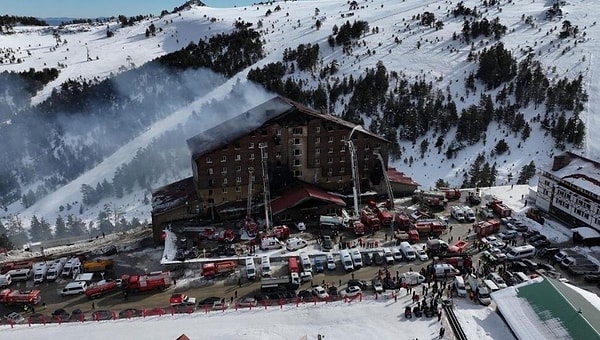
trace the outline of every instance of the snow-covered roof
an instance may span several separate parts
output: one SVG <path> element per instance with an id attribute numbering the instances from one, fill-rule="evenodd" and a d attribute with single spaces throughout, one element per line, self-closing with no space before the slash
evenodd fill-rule
<path id="1" fill-rule="evenodd" d="M 600 196 L 600 163 L 571 152 L 567 152 L 555 157 L 554 163 L 551 169 L 545 170 L 549 173 L 563 180 L 588 191 L 596 195 Z"/>
<path id="2" fill-rule="evenodd" d="M 600 233 L 596 230 L 589 227 L 580 227 L 572 229 L 571 229 L 573 233 L 576 233 L 580 235 L 583 239 L 592 238 L 596 238 L 600 237 Z"/>
<path id="3" fill-rule="evenodd" d="M 497 291 L 491 294 L 500 312 L 517 337 L 523 339 L 596 339 L 600 337 L 600 323 L 598 308 L 600 304 L 598 296 L 584 296 L 564 283 L 550 278 L 539 277 L 524 283 Z"/>
<path id="4" fill-rule="evenodd" d="M 199 134 L 187 140 L 188 147 L 192 154 L 192 158 L 196 159 L 201 156 L 218 148 L 231 143 L 245 135 L 266 125 L 271 121 L 288 113 L 292 113 L 296 112 L 316 117 L 344 126 L 350 129 L 356 128 L 356 130 L 387 142 L 387 140 L 366 130 L 362 127 L 346 121 L 338 117 L 325 113 L 320 113 L 301 104 L 280 96 L 277 96 L 237 116 Z"/>

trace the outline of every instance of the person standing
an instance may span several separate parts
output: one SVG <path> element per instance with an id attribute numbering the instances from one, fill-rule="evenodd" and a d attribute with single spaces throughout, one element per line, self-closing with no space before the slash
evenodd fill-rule
<path id="1" fill-rule="evenodd" d="M 443 327 L 440 328 L 439 337 L 440 339 L 444 337 L 445 332 L 445 328 Z"/>
<path id="2" fill-rule="evenodd" d="M 92 310 L 95 310 L 95 302 L 92 302 L 91 307 Z"/>

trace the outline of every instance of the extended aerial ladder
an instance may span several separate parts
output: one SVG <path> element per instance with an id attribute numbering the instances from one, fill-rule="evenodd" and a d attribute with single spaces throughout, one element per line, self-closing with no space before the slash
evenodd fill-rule
<path id="1" fill-rule="evenodd" d="M 374 154 L 379 160 L 382 168 L 383 176 L 386 188 L 390 202 L 389 208 L 392 212 L 393 211 L 394 207 L 394 202 L 393 191 L 389 179 L 383 158 L 379 152 L 374 152 Z"/>
<path id="2" fill-rule="evenodd" d="M 268 155 L 265 150 L 267 147 L 266 143 L 259 145 L 261 152 L 262 168 L 263 186 L 264 197 L 265 219 L 265 225 L 269 228 L 271 227 L 272 213 L 270 193 L 268 172 L 267 165 Z"/>

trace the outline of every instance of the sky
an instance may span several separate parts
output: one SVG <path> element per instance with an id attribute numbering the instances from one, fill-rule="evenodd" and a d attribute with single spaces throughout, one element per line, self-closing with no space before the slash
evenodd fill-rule
<path id="1" fill-rule="evenodd" d="M 170 11 L 186 2 L 186 0 L 107 0 L 100 1 L 86 0 L 54 0 L 50 1 L 46 0 L 0 0 L 1 15 L 11 15 L 44 18 L 87 18 L 108 17 L 121 15 L 130 16 L 149 14 L 158 15 L 164 9 Z M 253 0 L 202 0 L 208 7 L 226 8 L 249 5 L 261 1 Z"/>

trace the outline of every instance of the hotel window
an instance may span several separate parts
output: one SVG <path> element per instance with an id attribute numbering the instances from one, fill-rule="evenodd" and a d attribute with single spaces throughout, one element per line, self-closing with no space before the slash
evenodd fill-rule
<path id="1" fill-rule="evenodd" d="M 299 159 L 295 159 L 294 162 L 294 166 L 301 166 L 301 161 Z"/>
<path id="2" fill-rule="evenodd" d="M 235 192 L 239 192 L 237 193 L 241 192 L 241 187 L 237 186 L 235 188 Z"/>
<path id="3" fill-rule="evenodd" d="M 333 151 L 333 147 L 329 147 L 328 149 L 328 153 L 331 154 L 333 154 L 334 150 Z"/>
<path id="4" fill-rule="evenodd" d="M 320 159 L 318 158 L 316 159 L 315 160 L 315 164 L 316 166 L 320 165 Z"/>
<path id="5" fill-rule="evenodd" d="M 249 149 L 254 149 L 254 143 L 249 143 Z"/>
<path id="6" fill-rule="evenodd" d="M 365 155 L 364 158 L 365 161 L 369 161 L 369 156 L 367 155 Z"/>
<path id="7" fill-rule="evenodd" d="M 240 176 L 237 176 L 236 179 L 236 183 L 241 183 L 242 181 L 242 180 Z"/>
<path id="8" fill-rule="evenodd" d="M 224 178 L 223 180 L 223 184 L 225 187 L 228 183 L 228 182 L 227 178 Z"/>
<path id="9" fill-rule="evenodd" d="M 213 168 L 208 168 L 208 175 L 213 175 Z"/>
<path id="10" fill-rule="evenodd" d="M 226 162 L 226 156 L 224 155 L 222 156 L 221 157 L 221 162 Z"/>
<path id="11" fill-rule="evenodd" d="M 330 136 L 332 137 L 328 137 L 328 141 L 329 143 L 333 143 L 334 141 L 334 137 Z"/>
<path id="12" fill-rule="evenodd" d="M 369 144 L 365 144 L 364 150 L 365 148 L 365 150 L 369 150 L 370 148 Z"/>
<path id="13" fill-rule="evenodd" d="M 222 167 L 222 171 L 221 172 L 222 174 L 226 174 L 227 172 L 227 167 Z"/>
<path id="14" fill-rule="evenodd" d="M 333 172 L 333 169 L 332 168 L 328 168 L 327 173 L 328 176 L 332 176 Z"/>
<path id="15" fill-rule="evenodd" d="M 317 155 L 321 153 L 321 152 L 320 148 L 315 148 L 315 154 L 317 154 Z"/>
<path id="16" fill-rule="evenodd" d="M 213 187 L 214 183 L 214 180 L 210 179 L 208 181 L 208 187 Z"/>
<path id="17" fill-rule="evenodd" d="M 225 194 L 229 193 L 228 192 L 228 188 L 227 187 L 223 187 L 222 189 L 222 193 Z M 225 200 L 225 198 L 222 199 Z"/>
<path id="18" fill-rule="evenodd" d="M 295 145 L 301 145 L 301 139 L 299 138 L 294 138 L 293 143 Z"/>
<path id="19" fill-rule="evenodd" d="M 241 161 L 241 155 L 240 154 L 236 154 L 235 157 L 235 161 Z"/>
<path id="20" fill-rule="evenodd" d="M 331 164 L 333 163 L 333 158 L 331 157 L 328 158 L 328 163 Z"/>
<path id="21" fill-rule="evenodd" d="M 234 148 L 235 150 L 239 150 L 240 149 L 240 145 L 241 144 L 238 143 L 234 144 Z"/>
<path id="22" fill-rule="evenodd" d="M 341 146 L 340 148 L 340 152 L 343 153 L 347 152 L 346 151 L 346 150 L 345 146 Z"/>
<path id="23" fill-rule="evenodd" d="M 315 132 L 318 133 L 320 133 L 321 129 L 319 126 L 315 128 Z"/>
<path id="24" fill-rule="evenodd" d="M 342 135 L 340 141 L 345 142 L 346 140 L 346 136 L 344 135 Z"/>
<path id="25" fill-rule="evenodd" d="M 294 156 L 298 156 L 302 155 L 301 149 L 294 149 Z"/>
<path id="26" fill-rule="evenodd" d="M 239 166 L 236 166 L 236 171 L 239 172 L 240 172 L 242 168 L 241 169 L 241 165 L 237 165 Z"/>
<path id="27" fill-rule="evenodd" d="M 278 158 L 278 159 L 282 157 L 281 151 L 277 151 L 276 154 L 276 158 Z"/>
<path id="28" fill-rule="evenodd" d="M 253 153 L 252 152 L 249 156 L 250 161 L 251 160 L 254 160 L 255 158 Z"/>
<path id="29" fill-rule="evenodd" d="M 302 170 L 294 170 L 294 177 L 302 177 Z"/>
<path id="30" fill-rule="evenodd" d="M 211 157 L 206 157 L 206 163 L 210 163 L 208 164 L 212 163 L 212 161 Z"/>
<path id="31" fill-rule="evenodd" d="M 315 140 L 315 144 L 320 144 L 320 137 L 316 137 Z"/>
<path id="32" fill-rule="evenodd" d="M 340 158 L 340 162 L 345 162 L 345 156 L 343 156 Z"/>
<path id="33" fill-rule="evenodd" d="M 341 167 L 340 170 L 340 174 L 344 174 L 345 172 L 345 167 Z"/>
<path id="34" fill-rule="evenodd" d="M 333 127 L 330 125 L 329 125 L 326 127 L 327 131 L 333 131 Z"/>
<path id="35" fill-rule="evenodd" d="M 293 134 L 296 135 L 301 135 L 303 132 L 303 128 L 301 127 L 295 127 L 297 128 L 293 128 Z"/>
<path id="36" fill-rule="evenodd" d="M 281 136 L 281 129 L 276 129 L 276 134 L 277 136 Z"/>

